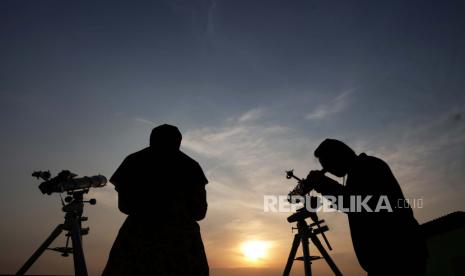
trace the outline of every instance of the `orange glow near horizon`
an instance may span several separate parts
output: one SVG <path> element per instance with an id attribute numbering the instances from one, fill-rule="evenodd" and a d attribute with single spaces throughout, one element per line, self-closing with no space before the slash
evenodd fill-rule
<path id="1" fill-rule="evenodd" d="M 267 256 L 269 247 L 267 242 L 255 240 L 248 240 L 250 241 L 246 241 L 241 244 L 241 252 L 248 262 L 250 262 L 254 263 L 262 260 Z"/>

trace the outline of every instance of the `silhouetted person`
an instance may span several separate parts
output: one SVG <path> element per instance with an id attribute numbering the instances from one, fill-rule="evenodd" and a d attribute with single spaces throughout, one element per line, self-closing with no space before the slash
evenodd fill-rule
<path id="1" fill-rule="evenodd" d="M 150 146 L 128 156 L 110 179 L 118 193 L 118 207 L 120 211 L 128 215 L 118 234 L 110 253 L 109 260 L 102 275 L 148 275 L 205 276 L 209 274 L 209 269 L 197 221 L 201 220 L 205 217 L 207 209 L 206 193 L 205 186 L 208 182 L 201 168 L 198 163 L 179 150 L 182 137 L 177 127 L 166 124 L 153 128 L 150 138 Z"/>
<path id="2" fill-rule="evenodd" d="M 367 205 L 374 212 L 370 212 L 364 208 L 360 208 L 361 212 L 347 211 L 353 244 L 359 263 L 369 276 L 380 275 L 424 275 L 427 254 L 426 245 L 419 229 L 419 225 L 413 215 L 412 210 L 406 201 L 399 185 L 388 165 L 380 159 L 364 154 L 356 155 L 352 149 L 342 142 L 331 139 L 327 139 L 318 146 L 314 153 L 323 167 L 323 171 L 311 171 L 307 178 L 308 183 L 312 183 L 314 189 L 324 196 L 342 196 L 344 207 L 349 207 L 349 197 L 359 196 L 362 200 L 368 196 L 372 196 Z M 339 177 L 347 176 L 345 187 L 324 175 L 325 171 Z M 388 208 L 380 208 L 379 212 L 375 212 L 381 197 L 387 198 L 388 204 L 382 202 L 383 207 L 391 206 L 393 212 L 389 212 Z"/>

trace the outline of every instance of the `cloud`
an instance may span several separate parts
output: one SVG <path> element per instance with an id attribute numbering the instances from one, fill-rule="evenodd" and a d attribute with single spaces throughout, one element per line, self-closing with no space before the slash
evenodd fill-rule
<path id="1" fill-rule="evenodd" d="M 213 169 L 209 170 L 210 174 L 225 180 L 227 185 L 242 186 L 247 186 L 251 189 L 261 188 L 257 180 L 273 177 L 281 177 L 285 168 L 292 165 L 295 157 L 303 156 L 302 152 L 312 152 L 311 148 L 316 145 L 316 141 L 311 141 L 295 134 L 293 130 L 279 124 L 266 123 L 260 120 L 265 112 L 263 108 L 250 110 L 232 119 L 227 120 L 222 126 L 189 130 L 184 135 L 183 148 L 198 155 L 208 163 L 213 164 Z M 244 183 L 228 183 L 233 179 L 241 178 Z"/>
<path id="2" fill-rule="evenodd" d="M 272 241 L 275 247 L 267 265 L 280 265 L 286 257 L 291 237 L 287 232 L 290 225 L 286 223 L 285 219 L 288 214 L 263 213 L 263 194 L 285 194 L 296 184 L 284 178 L 284 170 L 294 168 L 299 176 L 304 176 L 309 168 L 318 167 L 312 155 L 313 150 L 319 143 L 321 139 L 310 139 L 291 128 L 277 123 L 273 123 L 266 116 L 272 111 L 261 108 L 255 108 L 228 120 L 219 125 L 189 130 L 184 134 L 183 149 L 197 156 L 211 182 L 208 186 L 209 200 L 209 213 L 202 227 L 212 267 L 230 267 L 246 265 L 237 250 L 237 243 L 251 238 Z M 465 141 L 465 124 L 460 119 L 465 112 L 460 109 L 446 112 L 432 120 L 403 122 L 387 127 L 384 132 L 364 137 L 350 135 L 346 142 L 358 152 L 365 152 L 384 159 L 389 164 L 400 183 L 405 195 L 410 198 L 424 197 L 425 208 L 413 210 L 421 223 L 465 206 L 460 200 L 464 192 L 461 181 L 465 172 L 463 153 Z M 337 263 L 344 262 L 346 267 L 341 269 L 357 271 L 356 260 L 353 250 L 346 216 L 339 213 L 325 213 L 320 216 L 327 221 L 331 229 L 327 235 L 336 249 L 334 257 Z M 347 91 L 335 98 L 334 102 L 339 102 L 339 106 L 351 92 Z M 224 256 L 228 263 L 213 256 Z"/>
<path id="3" fill-rule="evenodd" d="M 453 108 L 433 118 L 425 118 L 401 122 L 395 125 L 385 127 L 384 131 L 369 137 L 359 138 L 348 144 L 354 144 L 357 152 L 367 151 L 367 153 L 381 158 L 389 164 L 400 184 L 406 198 L 424 198 L 424 208 L 413 210 L 420 222 L 424 222 L 456 210 L 464 209 L 463 196 L 465 192 L 463 181 L 465 174 L 465 126 L 464 122 L 456 120 L 458 114 L 465 114 L 465 108 Z"/>
<path id="4" fill-rule="evenodd" d="M 238 119 L 238 122 L 242 123 L 246 122 L 255 121 L 261 118 L 264 114 L 264 109 L 262 108 L 256 108 L 242 114 Z"/>
<path id="5" fill-rule="evenodd" d="M 308 120 L 312 120 L 317 121 L 326 119 L 345 110 L 347 108 L 349 101 L 349 96 L 357 89 L 351 89 L 341 93 L 336 97 L 332 99 L 329 103 L 319 105 L 311 112 L 304 117 Z"/>
<path id="6" fill-rule="evenodd" d="M 148 124 L 154 126 L 159 125 L 156 122 L 146 119 L 138 117 L 133 119 L 135 120 L 134 121 L 145 124 Z"/>
<path id="7" fill-rule="evenodd" d="M 286 260 L 292 236 L 289 230 L 290 225 L 286 221 L 287 213 L 264 213 L 263 208 L 263 195 L 269 194 L 284 195 L 297 183 L 285 179 L 284 170 L 293 168 L 304 177 L 309 167 L 317 166 L 311 154 L 318 142 L 301 136 L 289 128 L 276 123 L 272 123 L 264 116 L 270 112 L 262 108 L 255 108 L 228 120 L 219 126 L 196 129 L 191 129 L 184 134 L 183 149 L 190 154 L 195 155 L 205 170 L 210 182 L 207 186 L 209 203 L 209 210 L 206 221 L 202 222 L 202 227 L 211 267 L 232 267 L 249 265 L 244 259 L 238 248 L 239 243 L 249 239 L 258 239 L 266 241 L 273 245 L 273 252 L 263 261 L 263 265 L 275 267 L 281 265 Z M 213 256 L 223 256 L 218 258 Z"/>

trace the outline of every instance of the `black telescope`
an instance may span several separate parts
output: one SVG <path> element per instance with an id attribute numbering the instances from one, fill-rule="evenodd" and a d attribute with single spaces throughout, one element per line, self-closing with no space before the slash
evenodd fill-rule
<path id="1" fill-rule="evenodd" d="M 82 227 L 82 222 L 87 221 L 87 217 L 82 217 L 85 203 L 92 205 L 96 204 L 96 199 L 84 200 L 84 194 L 88 193 L 91 188 L 96 188 L 105 186 L 108 180 L 102 175 L 87 177 L 76 178 L 76 174 L 72 173 L 68 170 L 63 170 L 56 176 L 52 178 L 50 171 L 36 171 L 31 174 L 35 178 L 45 180 L 39 186 L 40 191 L 44 194 L 60 193 L 62 207 L 62 211 L 65 212 L 65 219 L 64 223 L 58 224 L 49 236 L 23 265 L 17 272 L 16 275 L 24 275 L 29 269 L 44 252 L 46 250 L 51 250 L 62 253 L 63 258 L 73 254 L 74 270 L 74 275 L 81 276 L 88 276 L 82 243 L 83 236 L 89 234 L 89 227 L 85 228 Z M 63 233 L 65 231 L 66 243 L 64 247 L 50 247 L 54 240 Z M 67 196 L 63 199 L 61 194 L 66 192 Z"/>
<path id="2" fill-rule="evenodd" d="M 342 276 L 342 274 L 328 253 L 319 239 L 318 235 L 322 236 L 329 250 L 333 250 L 332 249 L 324 233 L 330 229 L 327 225 L 322 225 L 326 222 L 319 219 L 315 209 L 322 204 L 318 197 L 308 195 L 313 189 L 313 185 L 306 179 L 295 176 L 292 169 L 286 172 L 286 179 L 292 178 L 298 181 L 297 185 L 288 195 L 288 200 L 291 204 L 298 203 L 304 203 L 304 207 L 300 208 L 293 214 L 287 218 L 288 223 L 292 223 L 296 222 L 297 227 L 292 229 L 297 229 L 298 233 L 294 235 L 294 239 L 292 245 L 286 266 L 282 275 L 289 276 L 294 260 L 300 260 L 304 262 L 304 276 L 312 276 L 311 265 L 313 261 L 323 258 L 336 276 Z M 315 246 L 322 256 L 314 256 L 310 255 L 310 241 Z M 295 257 L 296 253 L 300 244 L 302 244 L 303 257 Z M 308 224 L 305 220 L 310 217 L 313 223 Z"/>
<path id="3" fill-rule="evenodd" d="M 87 190 L 91 188 L 97 188 L 102 187 L 106 185 L 107 181 L 106 177 L 102 175 L 96 175 L 96 176 L 76 178 L 77 175 L 67 170 L 64 170 L 55 177 L 50 179 L 50 172 L 44 172 L 40 171 L 32 173 L 32 176 L 46 180 L 39 185 L 40 191 L 44 194 L 60 193 L 67 192 L 72 192 L 78 190 Z"/>

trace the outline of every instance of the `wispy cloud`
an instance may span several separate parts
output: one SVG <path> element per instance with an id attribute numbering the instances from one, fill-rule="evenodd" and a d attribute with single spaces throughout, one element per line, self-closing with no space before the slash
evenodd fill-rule
<path id="1" fill-rule="evenodd" d="M 133 119 L 135 120 L 134 121 L 141 123 L 148 124 L 154 126 L 159 125 L 155 122 L 144 118 L 138 117 Z"/>
<path id="2" fill-rule="evenodd" d="M 387 161 L 400 183 L 406 197 L 424 197 L 425 208 L 414 210 L 420 217 L 420 221 L 428 220 L 455 210 L 465 208 L 463 197 L 465 190 L 463 183 L 465 167 L 464 147 L 465 143 L 465 124 L 461 118 L 465 111 L 464 107 L 447 111 L 433 119 L 416 120 L 400 123 L 394 126 L 386 127 L 384 132 L 365 139 L 360 139 L 359 144 L 364 144 L 369 153 L 378 156 Z"/>
<path id="3" fill-rule="evenodd" d="M 184 135 L 183 150 L 196 155 L 206 171 L 210 183 L 207 187 L 209 200 L 209 213 L 207 219 L 202 227 L 205 232 L 206 245 L 208 250 L 212 267 L 225 267 L 248 265 L 242 257 L 238 248 L 238 243 L 248 239 L 261 239 L 270 242 L 277 251 L 264 260 L 264 264 L 275 266 L 285 260 L 287 240 L 292 235 L 285 235 L 289 226 L 285 220 L 286 214 L 263 213 L 263 194 L 286 194 L 295 183 L 285 179 L 284 174 L 285 169 L 294 168 L 303 174 L 314 161 L 309 153 L 317 142 L 296 135 L 293 130 L 279 124 L 271 124 L 264 115 L 270 112 L 262 108 L 256 108 L 225 121 L 222 125 L 189 130 Z M 215 255 L 228 257 L 215 259 Z"/>
<path id="4" fill-rule="evenodd" d="M 204 223 L 205 238 L 213 267 L 244 265 L 243 260 L 237 250 L 237 243 L 249 238 L 264 239 L 273 242 L 275 247 L 269 264 L 280 264 L 285 259 L 290 236 L 285 234 L 289 226 L 285 221 L 286 214 L 272 214 L 262 212 L 263 194 L 285 194 L 294 184 L 284 179 L 284 169 L 295 168 L 298 174 L 304 176 L 308 169 L 319 167 L 311 154 L 320 141 L 307 138 L 288 127 L 277 124 L 271 124 L 266 115 L 271 111 L 263 109 L 252 109 L 226 121 L 222 125 L 189 130 L 184 136 L 183 147 L 187 151 L 195 154 L 204 167 L 211 182 L 208 186 L 210 208 L 207 219 Z M 459 186 L 463 169 L 461 153 L 465 142 L 465 126 L 462 119 L 464 112 L 459 110 L 444 114 L 435 120 L 424 123 L 416 121 L 394 125 L 381 134 L 376 134 L 369 137 L 356 137 L 346 142 L 360 152 L 366 151 L 387 161 L 400 183 L 407 197 L 424 197 L 425 209 L 415 209 L 421 223 L 464 205 L 458 201 L 463 194 L 463 189 Z M 345 260 L 347 264 L 346 269 L 357 269 L 353 264 L 356 260 L 352 250 L 346 217 L 340 213 L 321 214 L 328 222 L 332 231 L 328 234 L 337 251 L 336 261 L 341 262 Z M 228 264 L 214 257 L 215 255 L 228 256 Z M 346 92 L 337 98 L 336 102 L 342 101 L 352 92 Z"/>
<path id="5" fill-rule="evenodd" d="M 337 96 L 335 98 L 331 99 L 329 103 L 325 103 L 318 106 L 311 112 L 304 117 L 308 120 L 315 120 L 315 121 L 327 119 L 328 118 L 343 111 L 348 107 L 349 103 L 349 96 L 357 89 L 351 89 L 341 93 Z"/>
<path id="6" fill-rule="evenodd" d="M 285 166 L 289 165 L 292 155 L 302 156 L 302 149 L 308 149 L 316 144 L 307 139 L 299 136 L 295 136 L 292 130 L 285 126 L 274 124 L 264 123 L 259 120 L 265 112 L 263 108 L 250 110 L 240 115 L 235 119 L 227 120 L 222 126 L 214 127 L 209 127 L 187 131 L 184 136 L 183 147 L 187 150 L 195 153 L 207 160 L 207 162 L 216 164 L 214 168 L 228 167 L 228 175 L 235 171 L 239 175 L 246 178 L 246 182 L 255 183 L 257 179 L 269 178 L 272 175 L 280 174 Z M 233 184 L 235 185 L 246 185 L 247 183 Z M 258 185 L 251 185 L 252 189 Z M 261 178 L 256 178 L 258 174 Z"/>
<path id="7" fill-rule="evenodd" d="M 264 109 L 262 108 L 256 108 L 248 111 L 243 114 L 238 118 L 238 122 L 242 123 L 246 122 L 255 121 L 261 118 L 264 114 Z"/>

